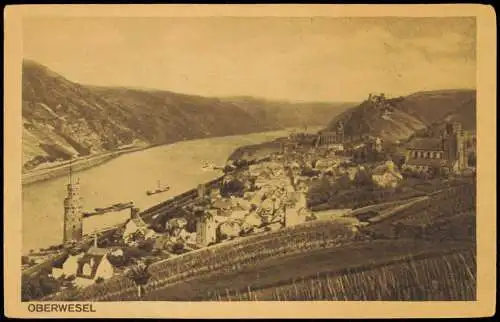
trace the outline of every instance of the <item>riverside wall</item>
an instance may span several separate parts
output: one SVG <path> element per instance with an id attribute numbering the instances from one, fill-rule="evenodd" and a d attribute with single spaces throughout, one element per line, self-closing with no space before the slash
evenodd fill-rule
<path id="1" fill-rule="evenodd" d="M 181 208 L 190 204 L 198 197 L 198 186 L 185 192 L 179 195 L 173 197 L 167 200 L 149 208 L 139 213 L 140 216 L 147 222 L 151 220 L 155 215 L 162 214 L 176 209 Z M 221 176 L 217 178 L 200 185 L 205 189 L 212 189 L 221 186 L 224 176 Z"/>
<path id="2" fill-rule="evenodd" d="M 196 187 L 149 208 L 139 213 L 139 214 L 148 225 L 158 213 L 163 215 L 188 205 L 195 201 L 198 196 L 198 187 Z M 44 268 L 51 267 L 53 262 L 61 258 L 64 255 L 59 254 L 45 262 L 41 263 L 29 268 L 22 272 L 23 276 L 29 279 L 35 277 Z M 212 189 L 221 186 L 224 176 L 221 176 L 217 178 L 199 185 L 206 189 Z M 110 227 L 101 231 L 98 238 L 104 238 L 124 225 L 122 223 L 116 226 Z"/>

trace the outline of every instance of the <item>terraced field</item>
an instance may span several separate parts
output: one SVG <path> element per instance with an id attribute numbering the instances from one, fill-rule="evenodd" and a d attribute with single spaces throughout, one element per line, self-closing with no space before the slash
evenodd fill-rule
<path id="1" fill-rule="evenodd" d="M 451 252 L 462 252 L 469 254 L 472 248 L 470 244 L 460 243 L 446 243 L 437 248 L 435 244 L 409 240 L 396 243 L 384 241 L 364 242 L 318 250 L 266 260 L 250 266 L 244 266 L 234 270 L 213 272 L 148 292 L 142 300 L 191 301 L 222 300 L 284 300 L 331 300 L 338 299 L 355 300 L 359 297 L 372 300 L 389 298 L 396 295 L 387 292 L 378 294 L 377 288 L 392 287 L 384 278 L 390 279 L 394 288 L 404 284 L 419 285 L 422 273 L 427 284 L 434 278 L 445 283 L 446 266 L 441 268 L 443 254 Z M 309 287 L 309 283 L 323 283 L 323 288 L 327 288 L 328 281 L 338 283 L 339 279 L 353 280 L 340 289 L 336 287 L 328 293 L 314 293 L 307 295 L 306 289 L 313 290 L 320 286 Z M 407 277 L 403 271 L 405 266 L 430 261 L 436 273 L 428 273 L 425 264 Z M 377 274 L 389 270 L 392 275 L 385 276 L 373 281 Z M 301 292 L 295 293 L 289 291 L 295 287 L 300 288 Z M 469 260 L 469 266 L 472 271 L 475 264 Z M 357 290 L 365 287 L 364 295 Z M 365 275 L 371 277 L 363 281 Z M 129 300 L 138 300 L 132 296 Z M 473 282 L 466 280 L 467 285 Z M 371 294 L 368 290 L 373 287 Z M 458 300 L 460 295 L 455 294 Z"/>
<path id="2" fill-rule="evenodd" d="M 475 275 L 476 259 L 474 251 L 470 250 L 448 254 L 423 258 L 418 256 L 411 260 L 394 261 L 394 263 L 368 269 L 364 267 L 354 268 L 343 274 L 327 274 L 323 273 L 313 277 L 298 279 L 289 284 L 254 290 L 249 287 L 245 292 L 233 292 L 225 291 L 213 294 L 209 299 L 220 301 L 270 300 L 287 301 L 305 300 L 310 301 L 335 300 L 346 301 L 371 301 L 375 300 L 394 301 L 470 301 L 476 300 L 476 279 Z"/>

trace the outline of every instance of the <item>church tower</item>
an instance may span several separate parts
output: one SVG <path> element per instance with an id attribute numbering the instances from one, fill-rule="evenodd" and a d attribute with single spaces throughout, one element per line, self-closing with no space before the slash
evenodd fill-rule
<path id="1" fill-rule="evenodd" d="M 63 244 L 72 241 L 79 241 L 82 239 L 83 231 L 83 221 L 81 200 L 80 193 L 79 180 L 74 181 L 72 171 L 72 161 L 70 161 L 70 165 L 69 182 L 67 185 L 67 195 L 64 201 L 64 227 Z"/>
<path id="2" fill-rule="evenodd" d="M 337 143 L 343 143 L 344 141 L 344 126 L 342 121 L 340 121 L 337 125 L 336 131 L 336 135 Z"/>
<path id="3" fill-rule="evenodd" d="M 463 132 L 460 123 L 454 122 L 446 125 L 443 146 L 447 159 L 455 164 L 456 162 L 457 169 L 460 170 L 464 169 L 467 165 L 467 156 L 465 152 L 465 141 Z"/>

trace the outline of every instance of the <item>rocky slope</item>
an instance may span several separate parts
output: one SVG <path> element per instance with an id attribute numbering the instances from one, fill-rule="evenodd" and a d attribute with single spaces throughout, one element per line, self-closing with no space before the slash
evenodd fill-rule
<path id="1" fill-rule="evenodd" d="M 75 83 L 33 61 L 24 60 L 23 65 L 23 82 L 22 105 L 23 127 L 23 161 L 25 170 L 33 169 L 41 164 L 68 159 L 72 156 L 80 156 L 93 155 L 115 150 L 126 145 L 151 145 L 169 143 L 181 140 L 206 137 L 250 133 L 296 126 L 325 124 L 325 120 L 345 110 L 354 104 L 338 103 L 303 103 L 273 102 L 252 98 L 212 98 L 180 94 L 166 91 L 87 86 Z"/>
<path id="2" fill-rule="evenodd" d="M 441 129 L 447 121 L 459 121 L 465 130 L 476 130 L 476 90 L 443 90 L 438 91 L 419 92 L 403 97 L 386 99 L 375 96 L 350 109 L 336 116 L 329 124 L 328 129 L 335 129 L 339 121 L 344 122 L 345 136 L 355 138 L 364 135 L 379 136 L 387 140 L 403 140 L 410 137 L 418 132 L 426 131 L 430 128 Z"/>

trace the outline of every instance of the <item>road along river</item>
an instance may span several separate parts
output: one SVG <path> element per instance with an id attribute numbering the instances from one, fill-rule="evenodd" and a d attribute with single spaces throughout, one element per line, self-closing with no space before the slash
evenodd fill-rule
<path id="1" fill-rule="evenodd" d="M 76 173 L 75 176 L 79 178 L 84 211 L 90 211 L 97 207 L 103 208 L 116 203 L 133 201 L 141 210 L 145 209 L 215 178 L 221 175 L 220 171 L 202 169 L 202 161 L 212 161 L 217 165 L 224 165 L 228 157 L 237 147 L 265 142 L 288 134 L 289 130 L 185 141 L 122 155 L 106 163 Z M 63 227 L 63 201 L 66 195 L 67 177 L 59 177 L 23 186 L 22 217 L 23 253 L 27 253 L 31 249 L 37 249 L 61 243 Z M 127 210 L 84 219 L 84 234 L 123 222 L 131 212 Z M 155 190 L 158 183 L 172 187 L 169 191 L 150 196 L 146 195 L 146 190 Z"/>

